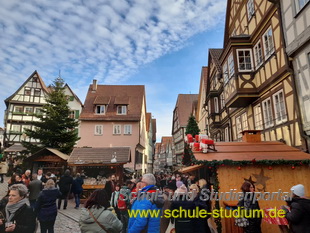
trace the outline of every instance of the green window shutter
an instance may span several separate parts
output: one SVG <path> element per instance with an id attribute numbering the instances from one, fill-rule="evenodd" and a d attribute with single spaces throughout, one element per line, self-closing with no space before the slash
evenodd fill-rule
<path id="1" fill-rule="evenodd" d="M 70 101 L 74 101 L 74 96 L 70 96 L 69 99 Z"/>
<path id="2" fill-rule="evenodd" d="M 75 110 L 75 119 L 78 119 L 79 117 L 79 110 Z"/>

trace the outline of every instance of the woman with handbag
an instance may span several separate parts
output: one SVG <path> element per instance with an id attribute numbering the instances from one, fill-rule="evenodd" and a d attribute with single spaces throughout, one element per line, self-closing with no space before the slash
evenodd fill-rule
<path id="1" fill-rule="evenodd" d="M 255 198 L 254 191 L 255 193 L 255 187 L 252 183 L 245 181 L 241 187 L 241 189 L 243 193 L 243 197 L 238 203 L 238 207 L 240 207 L 246 211 L 248 217 L 249 215 L 250 217 L 250 211 L 251 211 L 253 215 L 253 210 L 259 210 L 260 208 L 258 202 Z M 262 216 L 252 216 L 251 218 L 247 218 L 243 220 L 247 220 L 245 225 L 247 226 L 243 227 L 245 233 L 261 233 L 261 224 Z"/>
<path id="2" fill-rule="evenodd" d="M 103 189 L 98 189 L 93 192 L 85 203 L 85 208 L 82 208 L 81 216 L 79 222 L 80 228 L 82 233 L 118 233 L 122 231 L 123 224 L 121 222 L 111 211 L 109 208 L 110 207 L 109 198 L 105 190 Z"/>

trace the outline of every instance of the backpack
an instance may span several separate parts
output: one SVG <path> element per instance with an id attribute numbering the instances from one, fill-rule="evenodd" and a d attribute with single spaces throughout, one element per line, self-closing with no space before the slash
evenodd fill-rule
<path id="1" fill-rule="evenodd" d="M 122 194 L 120 194 L 118 199 L 117 202 L 117 206 L 119 210 L 127 210 L 127 204 L 125 200 L 125 196 Z"/>

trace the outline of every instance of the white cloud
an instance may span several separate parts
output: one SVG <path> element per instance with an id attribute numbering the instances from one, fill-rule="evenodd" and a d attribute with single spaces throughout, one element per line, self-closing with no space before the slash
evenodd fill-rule
<path id="1" fill-rule="evenodd" d="M 56 2 L 48 0 L 32 0 L 26 1 L 11 0 L 1 1 L 0 16 L 0 55 L 0 81 L 9 80 L 2 83 L 3 87 L 0 95 L 3 100 L 16 91 L 16 83 L 21 84 L 20 80 L 25 80 L 34 70 L 38 70 L 41 75 L 47 82 L 55 78 L 60 70 L 66 81 L 71 84 L 73 89 L 85 93 L 88 85 L 94 77 L 101 83 L 120 83 L 128 79 L 142 66 L 172 51 L 178 50 L 184 46 L 188 38 L 200 32 L 216 27 L 225 14 L 226 0 L 213 1 L 209 0 L 158 0 L 154 1 L 136 0 L 98 0 L 94 1 L 70 0 Z M 81 83 L 75 79 L 84 79 Z M 81 87 L 82 83 L 85 87 Z"/>

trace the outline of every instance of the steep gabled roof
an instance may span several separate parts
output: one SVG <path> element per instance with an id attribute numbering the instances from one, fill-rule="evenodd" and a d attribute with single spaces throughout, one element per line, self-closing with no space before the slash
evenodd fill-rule
<path id="1" fill-rule="evenodd" d="M 144 85 L 97 85 L 97 88 L 94 92 L 93 85 L 90 85 L 87 95 L 85 100 L 84 107 L 80 116 L 80 120 L 119 121 L 140 121 L 141 117 L 143 100 L 145 102 L 145 89 Z M 108 105 L 106 114 L 98 115 L 100 114 L 95 114 L 95 104 L 103 104 Z M 128 105 L 127 115 L 117 115 L 116 112 L 118 104 Z"/>
<path id="2" fill-rule="evenodd" d="M 66 82 L 65 87 L 67 87 L 77 101 L 83 106 L 82 102 L 81 101 L 78 97 L 72 90 L 68 84 Z"/>
<path id="3" fill-rule="evenodd" d="M 198 94 L 179 94 L 178 97 L 175 109 L 176 109 L 178 116 L 180 127 L 186 127 L 188 122 L 188 120 L 192 112 L 195 107 L 195 102 L 197 107 Z"/>
<path id="4" fill-rule="evenodd" d="M 50 92 L 48 88 L 46 86 L 43 80 L 40 76 L 38 72 L 35 70 L 27 79 L 17 90 L 16 92 L 15 92 L 10 96 L 6 99 L 4 101 L 7 107 L 10 100 L 11 101 L 16 94 L 20 91 L 29 80 L 35 76 L 37 77 L 42 88 L 42 89 L 45 93 L 49 93 Z"/>
<path id="5" fill-rule="evenodd" d="M 163 138 L 162 136 L 161 144 L 161 148 L 165 150 L 163 151 L 167 151 L 167 146 L 170 145 L 171 145 L 170 147 L 171 149 L 172 143 L 172 137 L 170 136 L 164 136 Z"/>
<path id="6" fill-rule="evenodd" d="M 209 49 L 209 54 L 212 59 L 212 61 L 215 65 L 216 69 L 217 67 L 218 72 L 221 72 L 221 68 L 220 57 L 222 53 L 223 49 Z M 209 64 L 211 62 L 209 58 L 208 63 Z M 208 66 L 210 67 L 209 65 Z"/>
<path id="7" fill-rule="evenodd" d="M 43 156 L 46 155 L 50 155 L 52 153 L 54 155 L 55 155 L 63 160 L 67 161 L 69 159 L 69 155 L 65 154 L 58 150 L 57 149 L 45 147 L 38 151 L 34 153 L 30 156 L 25 159 L 28 160 L 34 160 L 34 159 L 39 157 L 43 155 Z"/>

